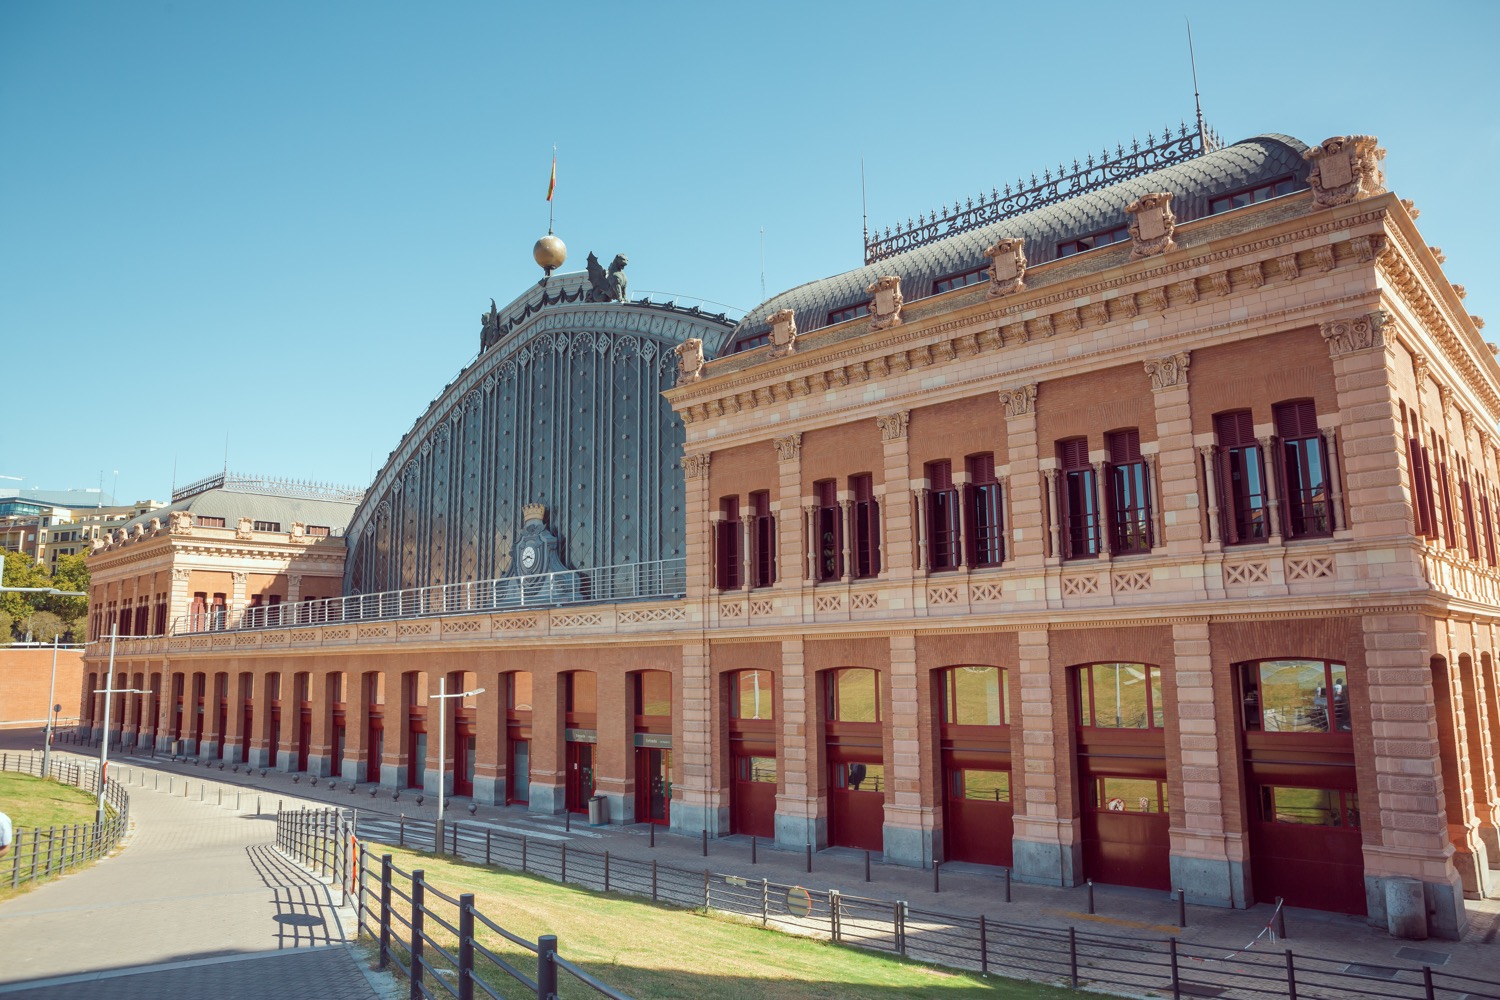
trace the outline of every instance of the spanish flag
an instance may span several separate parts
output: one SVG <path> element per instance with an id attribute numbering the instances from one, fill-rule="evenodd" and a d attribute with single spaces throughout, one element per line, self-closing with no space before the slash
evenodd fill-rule
<path id="1" fill-rule="evenodd" d="M 556 155 L 554 152 L 548 190 L 546 200 L 552 202 L 556 184 Z"/>

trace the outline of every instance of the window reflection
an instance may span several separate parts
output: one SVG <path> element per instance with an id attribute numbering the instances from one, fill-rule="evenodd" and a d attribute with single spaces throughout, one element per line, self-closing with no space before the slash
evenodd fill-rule
<path id="1" fill-rule="evenodd" d="M 1242 666 L 1243 716 L 1246 730 L 1273 733 L 1347 733 L 1352 731 L 1347 672 L 1345 664 L 1319 660 L 1271 660 Z"/>

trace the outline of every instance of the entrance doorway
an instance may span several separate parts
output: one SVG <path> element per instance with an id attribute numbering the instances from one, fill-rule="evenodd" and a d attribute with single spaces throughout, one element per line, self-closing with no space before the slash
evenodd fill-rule
<path id="1" fill-rule="evenodd" d="M 458 726 L 453 749 L 453 759 L 451 763 L 453 774 L 453 797 L 472 797 L 476 758 L 476 738 L 472 724 L 466 725 L 461 720 Z"/>
<path id="2" fill-rule="evenodd" d="M 1011 763 L 1007 671 L 995 666 L 973 665 L 948 668 L 937 675 L 941 709 L 940 729 L 943 772 L 943 828 L 945 859 L 1001 866 L 1012 865 L 1012 842 Z"/>
<path id="3" fill-rule="evenodd" d="M 851 847 L 878 852 L 883 852 L 883 822 L 887 778 L 883 758 L 879 674 L 868 668 L 841 668 L 824 672 L 825 747 L 828 770 L 829 845 Z"/>
<path id="4" fill-rule="evenodd" d="M 653 747 L 637 747 L 636 752 L 636 821 L 664 825 L 670 825 L 671 779 L 671 750 Z"/>
<path id="5" fill-rule="evenodd" d="M 731 755 L 730 832 L 768 838 L 774 838 L 778 769 L 775 712 L 776 681 L 773 672 L 761 670 L 742 670 L 729 676 L 729 736 Z"/>
<path id="6" fill-rule="evenodd" d="M 567 770 L 565 792 L 565 807 L 567 811 L 575 813 L 587 813 L 588 803 L 593 794 L 594 788 L 593 763 L 594 759 L 594 744 L 571 741 L 567 743 Z"/>

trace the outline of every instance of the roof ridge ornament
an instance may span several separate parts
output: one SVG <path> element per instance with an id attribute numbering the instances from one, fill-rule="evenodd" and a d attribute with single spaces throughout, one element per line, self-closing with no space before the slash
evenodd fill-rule
<path id="1" fill-rule="evenodd" d="M 1142 144 L 1134 139 L 1130 147 L 1120 143 L 1112 153 L 1107 147 L 1096 158 L 1091 155 L 1068 171 L 1060 164 L 1056 172 L 1045 171 L 1041 181 L 1033 173 L 1029 184 L 1022 179 L 974 199 L 972 207 L 960 207 L 919 216 L 917 221 L 881 231 L 878 227 L 865 242 L 865 262 L 866 266 L 958 233 L 970 231 L 1042 207 L 1199 157 L 1224 145 L 1212 128 L 1196 130 L 1181 121 L 1177 128 L 1166 127 L 1159 139 Z M 1148 133 L 1148 140 L 1155 139 L 1154 133 Z"/>

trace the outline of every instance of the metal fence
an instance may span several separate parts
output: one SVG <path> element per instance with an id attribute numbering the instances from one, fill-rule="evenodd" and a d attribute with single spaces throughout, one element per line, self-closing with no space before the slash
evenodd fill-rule
<path id="1" fill-rule="evenodd" d="M 686 558 L 672 559 L 451 584 L 252 607 L 232 613 L 221 608 L 208 608 L 175 618 L 170 633 L 176 635 L 216 631 L 237 631 L 368 620 L 382 620 L 480 612 L 501 612 L 570 605 L 681 597 L 686 591 Z"/>
<path id="2" fill-rule="evenodd" d="M 0 885 L 7 885 L 14 889 L 26 883 L 41 881 L 90 863 L 111 853 L 123 837 L 129 825 L 129 796 L 118 782 L 108 779 L 105 789 L 106 817 L 103 823 L 71 824 L 41 828 L 16 826 L 10 852 L 0 858 Z M 36 753 L 0 753 L 0 770 L 49 778 L 97 794 L 100 773 L 98 767 L 57 756 L 51 757 L 45 776 L 43 772 L 43 755 Z"/>
<path id="3" fill-rule="evenodd" d="M 378 858 L 355 838 L 356 819 L 352 810 L 304 810 L 277 813 L 277 843 L 282 852 L 356 896 L 360 932 L 378 942 L 380 969 L 393 964 L 407 976 L 410 1000 L 431 1000 L 443 996 L 472 1000 L 477 994 L 503 1000 L 507 981 L 516 983 L 541 1000 L 556 1000 L 562 972 L 601 996 L 615 1000 L 632 1000 L 559 954 L 556 935 L 541 935 L 535 943 L 506 930 L 476 909 L 473 893 L 452 897 L 428 882 L 422 869 L 406 872 L 393 864 L 390 854 Z M 517 966 L 516 950 L 536 956 L 534 976 Z"/>
<path id="4" fill-rule="evenodd" d="M 1426 966 L 1375 965 L 1281 948 L 1279 907 L 1255 940 L 1232 947 L 1183 942 L 1176 938 L 1103 933 L 1091 927 L 1050 928 L 993 918 L 945 913 L 898 900 L 876 899 L 699 869 L 687 869 L 581 849 L 564 842 L 526 838 L 473 824 L 446 823 L 438 853 L 601 891 L 626 893 L 686 907 L 732 913 L 782 930 L 950 967 L 1071 986 L 1181 996 L 1215 996 L 1235 1000 L 1282 996 L 1312 1000 L 1500 1000 L 1500 981 L 1462 976 Z M 438 835 L 432 822 L 402 822 L 398 828 L 400 846 L 433 850 Z"/>

